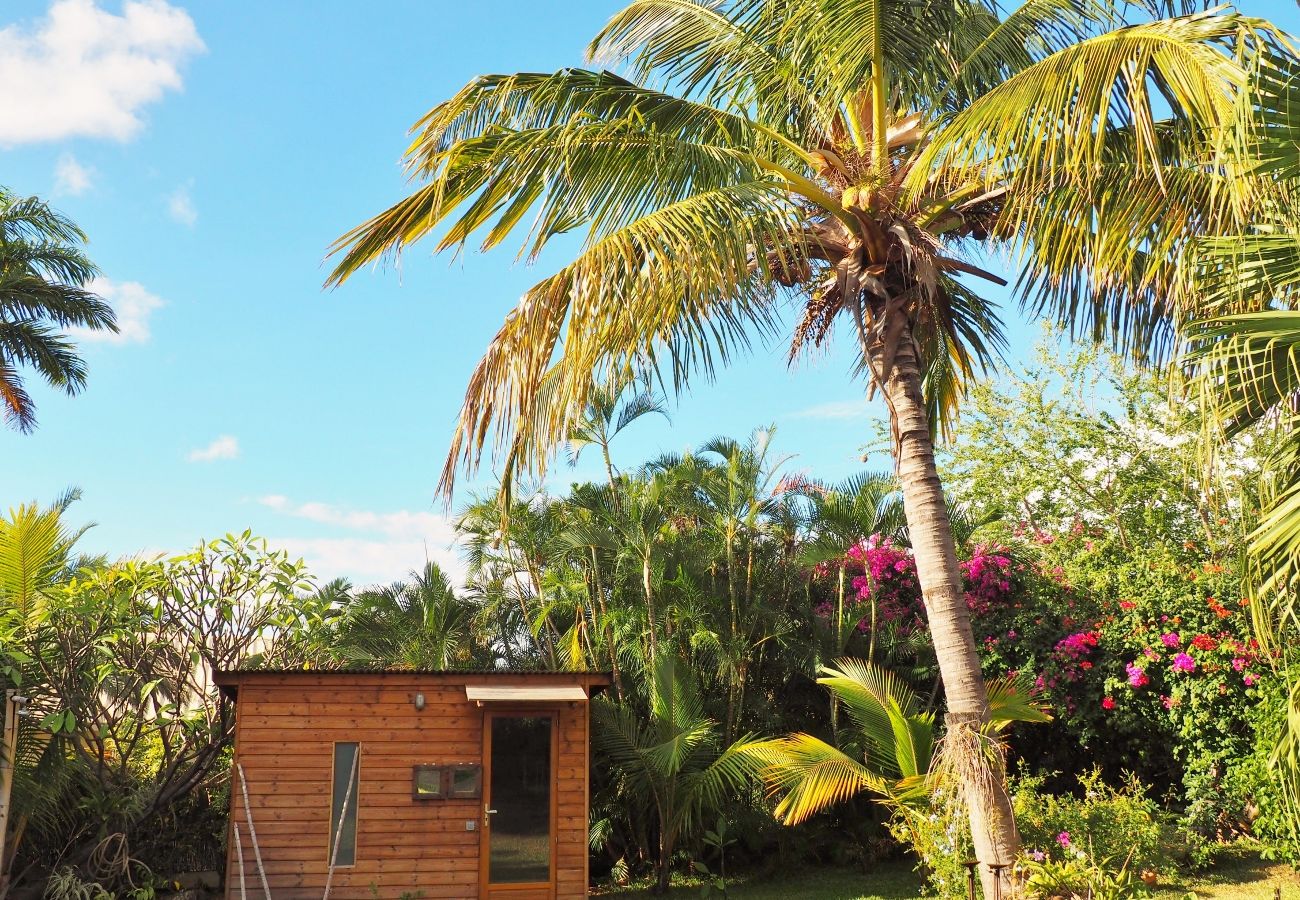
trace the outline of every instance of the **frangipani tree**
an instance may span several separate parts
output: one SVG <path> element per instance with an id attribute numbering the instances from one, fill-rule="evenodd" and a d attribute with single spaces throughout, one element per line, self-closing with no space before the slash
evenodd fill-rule
<path id="1" fill-rule="evenodd" d="M 1019 268 L 1018 293 L 1028 309 L 1138 353 L 1162 353 L 1193 302 L 1183 261 L 1191 237 L 1227 229 L 1242 211 L 1230 158 L 1215 155 L 1218 130 L 1233 117 L 1269 27 L 1228 9 L 1125 25 L 1116 6 L 1101 0 L 1029 0 L 1009 13 L 976 0 L 637 0 L 615 15 L 588 48 L 591 59 L 624 72 L 579 69 L 478 77 L 418 121 L 407 156 L 414 193 L 339 239 L 332 284 L 430 234 L 438 250 L 491 249 L 517 233 L 530 260 L 563 233 L 581 234 L 576 259 L 526 292 L 489 346 L 470 382 L 441 483 L 449 493 L 461 467 L 473 472 L 487 444 L 499 449 L 504 472 L 539 471 L 574 430 L 601 384 L 643 374 L 683 388 L 760 340 L 788 330 L 792 358 L 842 332 L 858 350 L 861 376 L 888 408 L 899 481 L 945 690 L 950 740 L 967 740 L 972 791 L 969 805 L 977 855 L 987 863 L 1010 863 L 1019 845 L 999 758 L 979 755 L 988 707 L 933 449 L 934 436 L 951 422 L 966 385 L 996 358 L 1004 339 L 994 306 L 972 284 L 1002 280 L 973 262 L 984 243 L 1009 250 Z"/>

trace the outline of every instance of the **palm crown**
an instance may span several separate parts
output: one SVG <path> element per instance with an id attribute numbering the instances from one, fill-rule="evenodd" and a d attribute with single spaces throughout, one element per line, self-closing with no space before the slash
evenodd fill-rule
<path id="1" fill-rule="evenodd" d="M 30 366 L 49 384 L 73 395 L 85 385 L 86 368 L 63 329 L 72 326 L 93 330 L 117 331 L 113 311 L 102 299 L 85 288 L 97 271 L 79 247 L 87 238 L 77 226 L 36 198 L 21 198 L 0 188 L 0 401 L 6 421 L 21 431 L 30 431 L 35 425 L 34 403 L 23 382 L 19 367 Z"/>
<path id="2" fill-rule="evenodd" d="M 418 122 L 407 160 L 420 189 L 339 240 L 344 253 L 333 280 L 444 226 L 437 249 L 461 247 L 480 233 L 484 250 L 526 230 L 523 252 L 532 258 L 556 236 L 580 227 L 587 233 L 577 259 L 529 291 L 498 333 L 471 382 L 443 482 L 449 487 L 459 461 L 473 465 L 494 423 L 513 463 L 543 464 L 602 379 L 652 367 L 679 385 L 780 323 L 778 300 L 794 296 L 799 304 L 791 351 L 825 340 L 842 312 L 851 319 L 873 378 L 883 378 L 895 346 L 914 336 L 927 380 L 932 421 L 943 422 L 971 369 L 992 359 L 1003 340 L 995 312 L 957 275 L 989 275 L 962 258 L 973 242 L 996 237 L 1021 252 L 1021 294 L 1043 311 L 1135 347 L 1149 347 L 1179 313 L 1178 254 L 1190 231 L 1206 230 L 1238 210 L 1225 172 L 1200 165 L 1209 130 L 1230 119 L 1249 71 L 1233 53 L 1265 41 L 1261 24 L 1229 12 L 1205 13 L 1104 31 L 1115 15 L 1106 4 L 1061 0 L 1028 2 L 1003 20 L 978 3 L 887 0 L 743 0 L 723 6 L 680 0 L 640 0 L 616 16 L 590 45 L 592 58 L 621 62 L 632 77 L 577 69 L 478 78 Z M 1151 93 L 1161 95 L 1171 116 L 1158 123 Z"/>

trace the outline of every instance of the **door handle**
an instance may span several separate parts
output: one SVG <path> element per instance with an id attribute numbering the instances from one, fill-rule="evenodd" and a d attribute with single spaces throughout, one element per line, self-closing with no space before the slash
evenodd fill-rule
<path id="1" fill-rule="evenodd" d="M 486 828 L 489 824 L 489 817 L 494 814 L 498 812 L 496 809 L 489 809 L 485 803 L 484 812 L 484 825 Z"/>

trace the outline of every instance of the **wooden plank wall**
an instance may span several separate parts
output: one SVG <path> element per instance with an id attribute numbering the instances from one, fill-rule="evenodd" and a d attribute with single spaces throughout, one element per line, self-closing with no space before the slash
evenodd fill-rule
<path id="1" fill-rule="evenodd" d="M 357 741 L 360 745 L 356 864 L 335 869 L 330 900 L 396 900 L 405 892 L 421 892 L 422 898 L 477 898 L 483 805 L 480 800 L 415 801 L 411 796 L 412 765 L 482 763 L 483 710 L 465 699 L 466 676 L 399 674 L 359 675 L 244 673 L 239 676 L 235 758 L 243 767 L 258 841 L 273 900 L 320 900 L 328 870 L 333 743 Z M 587 897 L 588 707 L 584 702 L 545 705 L 558 711 L 557 860 L 557 900 Z M 248 897 L 263 897 L 237 780 L 232 788 L 231 827 L 239 826 Z M 490 684 L 585 684 L 584 676 L 492 676 Z M 239 867 L 233 838 L 228 841 L 226 897 L 239 900 Z M 426 709 L 417 713 L 412 702 L 417 692 L 426 695 Z M 466 821 L 474 821 L 476 830 L 466 831 Z"/>

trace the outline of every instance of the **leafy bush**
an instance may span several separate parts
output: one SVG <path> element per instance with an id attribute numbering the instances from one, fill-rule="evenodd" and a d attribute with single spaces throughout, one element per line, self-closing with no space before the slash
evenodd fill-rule
<path id="1" fill-rule="evenodd" d="M 1042 860 L 1030 860 L 1021 865 L 1020 872 L 1024 880 L 1026 897 L 1047 900 L 1148 900 L 1153 896 L 1133 873 L 1133 866 L 1127 861 L 1115 866 L 1110 860 L 1096 861 L 1081 852 L 1062 861 Z"/>
<path id="2" fill-rule="evenodd" d="M 1241 594 L 1241 537 L 1252 529 L 1251 478 L 1264 443 L 1242 444 L 1210 470 L 1196 452 L 1202 424 L 1194 405 L 1169 403 L 1170 385 L 1157 374 L 1131 369 L 1100 350 L 1062 356 L 1048 344 L 1034 369 L 976 389 L 974 408 L 947 460 L 949 483 L 972 517 L 1003 516 L 979 534 L 1004 546 L 1012 564 L 1010 596 L 972 615 L 987 673 L 1033 671 L 1056 717 L 1052 725 L 1013 736 L 1013 765 L 1036 772 L 1079 772 L 1098 766 L 1109 784 L 1123 784 L 1126 771 L 1138 775 L 1161 805 L 1180 814 L 1194 861 L 1203 863 L 1216 845 L 1253 832 L 1274 840 L 1276 805 L 1264 763 L 1276 734 L 1261 707 L 1281 691 L 1272 660 L 1253 642 L 1248 604 Z M 1048 777 L 1045 788 L 1069 791 L 1073 786 L 1060 777 Z"/>
<path id="3" fill-rule="evenodd" d="M 1043 789 L 1044 776 L 1023 776 L 1016 781 L 1013 796 L 1017 822 L 1027 854 L 1037 861 L 1071 861 L 1083 854 L 1090 858 L 1128 864 L 1130 868 L 1167 868 L 1176 861 L 1181 845 L 1172 822 L 1149 796 L 1140 781 L 1132 777 L 1120 789 L 1107 785 L 1097 770 L 1079 776 L 1078 785 L 1082 795 L 1045 793 Z"/>

